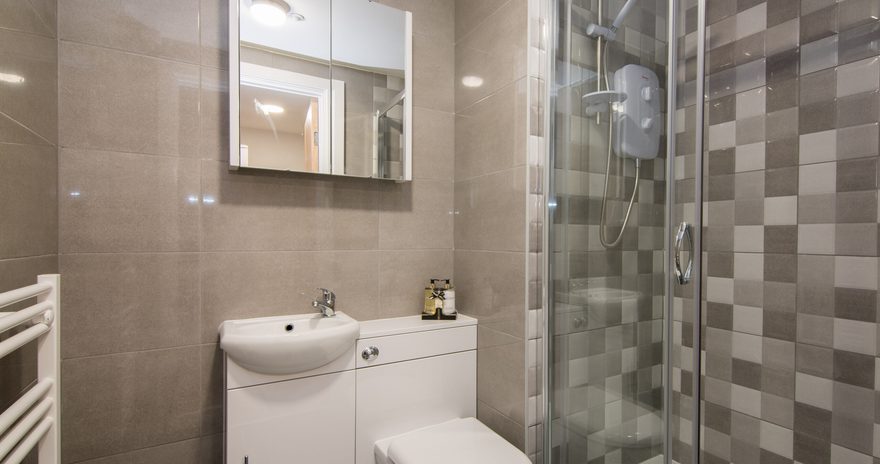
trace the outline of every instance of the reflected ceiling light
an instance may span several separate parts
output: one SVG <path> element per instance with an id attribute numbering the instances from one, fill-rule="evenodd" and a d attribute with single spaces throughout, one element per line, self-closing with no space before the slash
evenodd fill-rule
<path id="1" fill-rule="evenodd" d="M 293 12 L 291 6 L 286 0 L 252 0 L 250 8 L 251 13 L 256 20 L 266 25 L 275 27 L 283 25 L 286 21 L 287 17 Z"/>
<path id="2" fill-rule="evenodd" d="M 288 17 L 296 21 L 305 21 L 305 16 L 299 13 L 294 12 L 290 3 L 286 0 L 252 0 L 250 9 L 251 13 L 256 20 L 266 25 L 275 27 L 283 25 L 286 21 Z"/>
<path id="3" fill-rule="evenodd" d="M 19 84 L 25 81 L 24 77 L 16 74 L 4 73 L 0 73 L 0 82 L 8 83 L 13 84 Z"/>
<path id="4" fill-rule="evenodd" d="M 464 76 L 462 79 L 462 84 L 466 87 L 474 88 L 482 86 L 484 81 L 481 77 L 475 76 Z"/>
<path id="5" fill-rule="evenodd" d="M 286 110 L 282 107 L 277 105 L 269 104 L 265 104 L 261 105 L 261 107 L 264 112 L 271 114 L 282 113 Z"/>
<path id="6" fill-rule="evenodd" d="M 256 111 L 264 116 L 268 116 L 272 114 L 277 114 L 282 113 L 286 110 L 284 108 L 278 105 L 270 104 L 264 104 L 255 98 L 254 103 Z"/>

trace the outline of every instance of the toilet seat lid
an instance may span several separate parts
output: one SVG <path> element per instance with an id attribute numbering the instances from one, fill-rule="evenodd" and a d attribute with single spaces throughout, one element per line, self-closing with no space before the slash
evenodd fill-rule
<path id="1" fill-rule="evenodd" d="M 530 460 L 518 449 L 473 417 L 453 420 L 398 436 L 391 441 L 388 448 L 388 456 L 394 464 L 530 464 Z"/>

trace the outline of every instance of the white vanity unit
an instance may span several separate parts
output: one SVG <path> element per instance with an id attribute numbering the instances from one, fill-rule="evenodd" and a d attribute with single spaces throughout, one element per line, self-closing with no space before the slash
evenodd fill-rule
<path id="1" fill-rule="evenodd" d="M 325 464 L 375 464 L 375 442 L 417 429 L 476 414 L 476 320 L 467 316 L 451 321 L 422 321 L 419 316 L 359 322 L 359 335 L 349 344 L 343 340 L 351 329 L 348 323 L 320 324 L 329 319 L 311 315 L 267 318 L 248 321 L 227 321 L 221 328 L 221 341 L 226 328 L 226 338 L 239 344 L 225 346 L 226 402 L 226 464 L 320 463 Z M 272 347 L 306 335 L 315 339 L 308 346 L 320 346 L 324 329 L 346 345 L 339 355 L 324 365 L 300 372 L 279 374 L 277 368 L 256 368 L 275 372 L 261 373 L 247 369 L 235 361 L 236 354 L 250 354 L 267 337 L 275 337 Z M 241 330 L 250 322 L 275 331 L 268 334 L 261 328 Z M 324 349 L 332 349 L 340 344 L 324 343 Z M 338 312 L 336 317 L 348 317 Z"/>

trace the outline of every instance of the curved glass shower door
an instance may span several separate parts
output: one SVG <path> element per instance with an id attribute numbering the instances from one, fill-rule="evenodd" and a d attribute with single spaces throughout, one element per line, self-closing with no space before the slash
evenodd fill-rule
<path id="1" fill-rule="evenodd" d="M 545 462 L 556 464 L 695 463 L 693 443 L 698 442 L 699 408 L 694 392 L 699 390 L 699 377 L 692 375 L 699 364 L 699 314 L 701 263 L 691 258 L 700 255 L 702 183 L 701 130 L 703 108 L 695 103 L 703 88 L 696 71 L 703 66 L 698 44 L 697 2 L 680 8 L 676 0 L 567 0 L 555 2 L 555 68 L 551 96 L 553 112 L 548 204 L 548 340 L 547 441 Z"/>

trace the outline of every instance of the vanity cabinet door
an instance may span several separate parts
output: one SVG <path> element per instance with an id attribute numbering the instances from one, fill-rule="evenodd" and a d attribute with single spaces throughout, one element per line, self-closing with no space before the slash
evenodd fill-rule
<path id="1" fill-rule="evenodd" d="M 354 463 L 355 423 L 355 371 L 341 372 L 227 391 L 227 464 L 244 464 L 246 455 L 248 464 L 292 464 L 301 463 L 350 464 Z"/>

